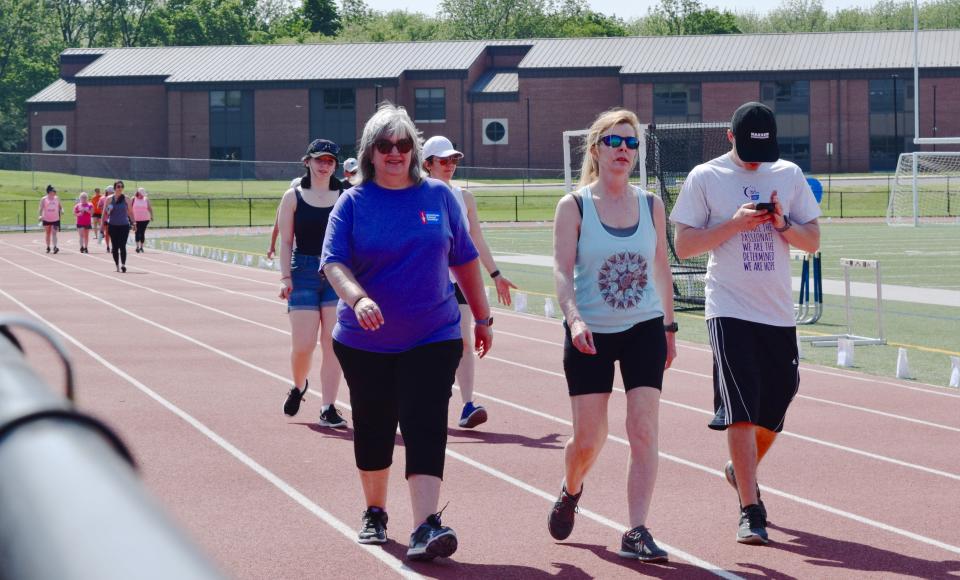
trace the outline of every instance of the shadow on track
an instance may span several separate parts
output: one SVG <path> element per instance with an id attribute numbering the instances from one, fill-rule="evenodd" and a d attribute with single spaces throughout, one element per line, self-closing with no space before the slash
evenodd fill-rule
<path id="1" fill-rule="evenodd" d="M 499 433 L 461 429 L 448 429 L 449 438 L 448 444 L 480 443 L 503 444 L 509 444 L 538 449 L 550 449 L 559 450 L 564 448 L 559 438 L 569 436 L 555 433 L 539 438 L 532 438 L 516 433 Z M 464 439 L 472 439 L 475 441 L 464 441 Z"/>

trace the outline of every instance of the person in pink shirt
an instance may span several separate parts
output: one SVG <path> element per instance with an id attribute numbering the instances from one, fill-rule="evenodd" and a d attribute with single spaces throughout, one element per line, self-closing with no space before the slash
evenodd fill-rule
<path id="1" fill-rule="evenodd" d="M 73 208 L 73 212 L 76 218 L 76 225 L 79 237 L 80 249 L 80 253 L 88 253 L 88 246 L 89 236 L 92 225 L 93 205 L 88 200 L 88 194 L 82 191 L 77 202 Z"/>
<path id="2" fill-rule="evenodd" d="M 137 189 L 135 196 L 132 202 L 133 213 L 136 226 L 135 234 L 136 250 L 137 253 L 143 253 L 143 247 L 145 240 L 145 231 L 149 223 L 152 219 L 152 207 L 144 189 L 142 187 Z"/>
<path id="3" fill-rule="evenodd" d="M 44 227 L 45 234 L 46 250 L 47 254 L 51 252 L 51 238 L 53 243 L 53 254 L 59 253 L 59 249 L 57 245 L 57 238 L 61 223 L 60 221 L 63 210 L 55 188 L 52 184 L 46 187 L 46 194 L 41 200 L 39 206 L 39 219 Z"/>

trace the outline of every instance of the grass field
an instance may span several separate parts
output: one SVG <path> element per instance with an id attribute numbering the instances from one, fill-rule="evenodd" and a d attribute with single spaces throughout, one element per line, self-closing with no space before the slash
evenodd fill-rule
<path id="1" fill-rule="evenodd" d="M 822 228 L 823 275 L 825 280 L 842 280 L 839 262 L 840 257 L 880 260 L 885 284 L 960 291 L 960 228 L 953 226 L 914 228 L 892 228 L 882 224 L 824 222 Z M 960 357 L 960 333 L 955 332 L 960 320 L 960 303 L 952 307 L 926 305 L 921 303 L 885 300 L 884 320 L 888 346 L 858 346 L 855 353 L 856 369 L 882 376 L 894 376 L 899 347 L 907 348 L 911 368 L 917 380 L 945 386 L 949 378 L 951 355 Z M 495 253 L 551 255 L 550 228 L 487 227 L 484 235 Z M 501 261 L 499 268 L 527 293 L 528 312 L 544 313 L 544 299 L 554 293 L 551 270 L 545 267 L 519 265 Z M 262 256 L 268 244 L 268 236 L 240 236 L 205 235 L 168 238 L 184 244 L 222 248 Z M 824 315 L 816 325 L 800 325 L 799 333 L 808 335 L 845 333 L 846 327 L 842 296 L 826 295 L 824 299 Z M 852 302 L 855 333 L 873 336 L 876 332 L 874 301 L 855 298 Z M 701 311 L 680 313 L 681 339 L 706 344 L 707 339 Z M 803 354 L 807 360 L 830 366 L 836 365 L 836 348 L 805 346 Z M 852 281 L 873 282 L 872 271 L 853 271 Z M 795 275 L 799 275 L 799 264 L 795 264 Z"/>

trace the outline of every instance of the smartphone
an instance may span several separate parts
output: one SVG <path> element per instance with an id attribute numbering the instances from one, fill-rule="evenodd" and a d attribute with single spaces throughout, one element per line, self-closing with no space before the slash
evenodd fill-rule
<path id="1" fill-rule="evenodd" d="M 755 210 L 765 210 L 771 213 L 775 212 L 775 204 L 772 202 L 759 202 L 755 204 Z"/>

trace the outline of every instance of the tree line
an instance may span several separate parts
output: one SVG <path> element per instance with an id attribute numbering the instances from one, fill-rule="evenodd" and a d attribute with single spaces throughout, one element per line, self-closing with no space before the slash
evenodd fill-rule
<path id="1" fill-rule="evenodd" d="M 913 29 L 912 0 L 880 0 L 870 8 L 855 7 L 828 12 L 820 0 L 783 0 L 778 7 L 765 13 L 721 10 L 707 6 L 700 0 L 662 0 L 643 17 L 625 19 L 593 11 L 586 0 L 442 0 L 436 15 L 399 10 L 381 12 L 369 8 L 363 0 L 225 0 L 0 0 L 0 151 L 23 150 L 27 144 L 25 100 L 58 78 L 59 53 L 67 48 L 218 45 L 335 42 L 359 42 L 679 35 L 775 32 L 815 32 Z M 960 28 L 960 0 L 927 0 L 920 5 L 920 27 L 928 29 Z"/>

